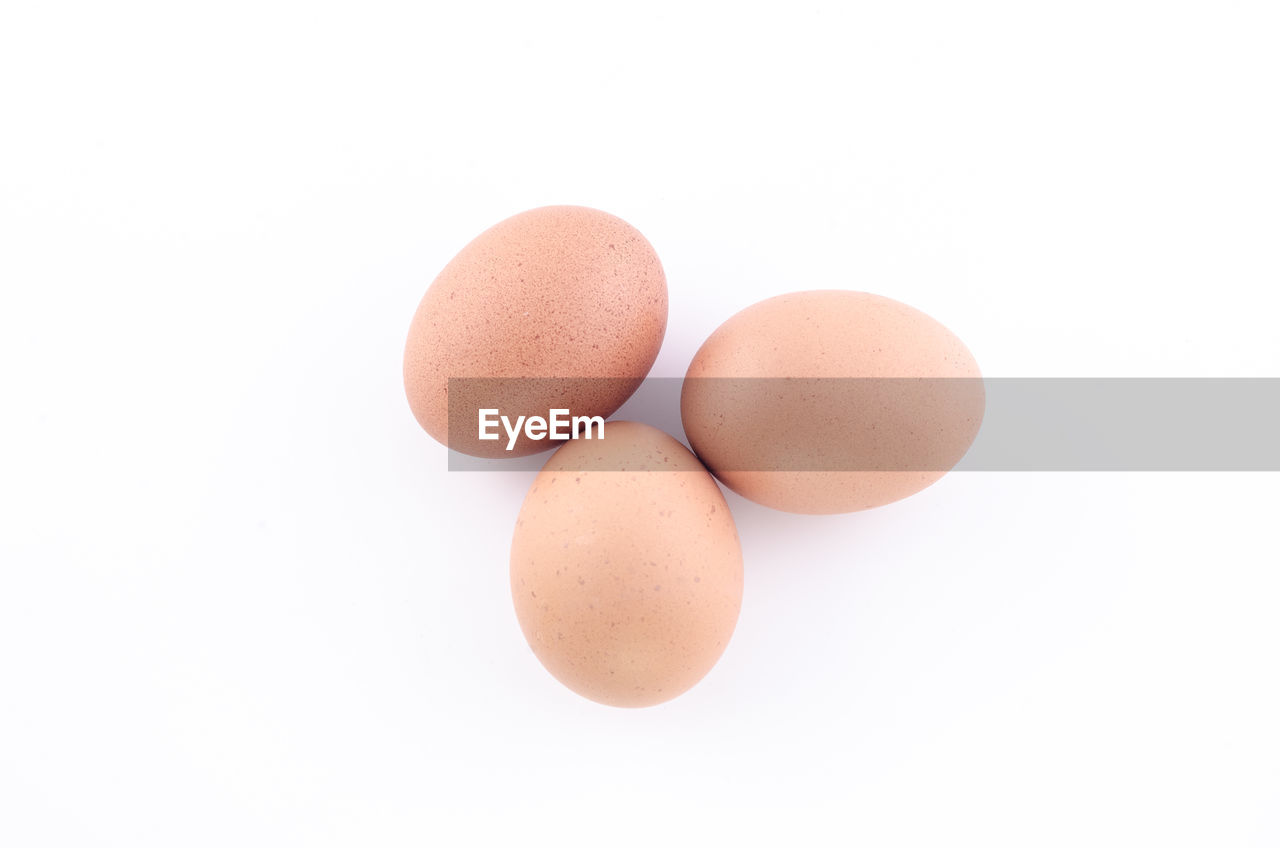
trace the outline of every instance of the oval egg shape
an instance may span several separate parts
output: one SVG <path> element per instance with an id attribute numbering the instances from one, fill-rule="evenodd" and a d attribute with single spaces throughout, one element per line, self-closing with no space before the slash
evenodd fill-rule
<path id="1" fill-rule="evenodd" d="M 978 433 L 985 407 L 985 393 L 977 363 L 963 343 L 943 325 L 912 307 L 884 297 L 860 292 L 828 290 L 792 293 L 768 299 L 739 312 L 714 331 L 694 356 L 681 391 L 681 416 L 686 435 L 698 458 L 729 488 L 755 502 L 787 512 L 818 514 L 851 512 L 892 503 L 935 483 L 962 458 Z"/>
<path id="2" fill-rule="evenodd" d="M 609 421 L 602 440 L 572 439 L 554 454 L 536 478 L 520 510 L 511 550 L 510 580 L 516 614 L 529 646 L 547 670 L 570 689 L 598 703 L 626 707 L 648 706 L 666 701 L 688 690 L 712 668 L 727 645 L 738 619 L 743 589 L 742 554 L 735 525 L 715 480 L 683 445 L 658 429 L 635 422 Z"/>
<path id="3" fill-rule="evenodd" d="M 553 408 L 571 408 L 575 415 L 608 417 L 632 394 L 651 368 L 665 333 L 668 303 L 665 275 L 654 249 L 636 229 L 615 216 L 583 206 L 550 206 L 524 212 L 500 222 L 474 239 L 441 271 L 420 302 L 409 329 L 403 364 L 405 391 L 415 418 L 431 436 L 453 449 L 479 457 L 517 457 L 548 449 L 557 443 L 519 436 L 510 450 L 507 438 L 479 439 L 479 409 L 494 408 L 514 422 L 518 416 L 546 418 Z"/>

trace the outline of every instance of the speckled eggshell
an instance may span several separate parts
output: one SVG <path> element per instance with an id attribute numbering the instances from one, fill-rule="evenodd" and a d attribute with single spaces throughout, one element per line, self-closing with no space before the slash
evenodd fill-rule
<path id="1" fill-rule="evenodd" d="M 677 697 L 703 678 L 725 650 L 739 615 L 743 586 L 742 556 L 735 525 L 715 480 L 683 445 L 659 430 L 638 422 L 607 422 L 604 440 L 573 440 L 558 450 L 537 476 L 519 514 L 511 551 L 510 576 L 514 605 L 521 628 L 534 653 L 550 673 L 571 690 L 602 704 L 627 707 L 649 706 Z"/>
<path id="2" fill-rule="evenodd" d="M 422 427 L 441 443 L 474 456 L 514 457 L 546 450 L 558 443 L 521 437 L 514 450 L 506 451 L 506 439 L 479 441 L 477 408 L 497 403 L 502 415 L 547 415 L 551 408 L 569 408 L 572 415 L 609 416 L 629 397 L 652 367 L 665 333 L 668 303 L 664 271 L 652 247 L 636 229 L 613 215 L 583 206 L 550 206 L 524 212 L 500 222 L 474 239 L 444 268 L 423 297 L 411 323 L 404 355 L 404 383 L 411 410 Z M 560 378 L 564 380 L 513 380 L 499 385 L 498 399 L 460 398 L 450 434 L 448 383 L 449 378 Z"/>
<path id="3" fill-rule="evenodd" d="M 963 343 L 943 325 L 912 307 L 884 297 L 861 292 L 828 290 L 787 294 L 757 303 L 733 316 L 712 333 L 693 358 L 682 389 L 681 414 L 686 436 L 699 459 L 729 488 L 755 502 L 787 512 L 818 514 L 853 512 L 894 502 L 932 485 L 962 458 L 978 433 L 986 404 L 977 362 Z M 924 378 L 928 379 L 832 379 L 828 378 Z"/>

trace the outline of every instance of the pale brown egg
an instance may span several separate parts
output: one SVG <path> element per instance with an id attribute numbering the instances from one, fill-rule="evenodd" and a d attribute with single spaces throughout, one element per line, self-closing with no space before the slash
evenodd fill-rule
<path id="1" fill-rule="evenodd" d="M 519 514 L 511 551 L 510 576 L 514 605 L 521 628 L 534 653 L 550 673 L 571 690 L 602 704 L 631 707 L 654 705 L 685 692 L 706 675 L 725 650 L 738 618 L 743 590 L 742 556 L 735 525 L 716 482 L 685 447 L 662 431 L 638 422 L 606 422 L 603 440 L 574 439 L 559 449 L 537 476 Z"/>
<path id="2" fill-rule="evenodd" d="M 961 459 L 977 435 L 985 407 L 985 393 L 976 360 L 962 342 L 944 326 L 916 309 L 882 296 L 852 291 L 808 291 L 773 297 L 739 312 L 714 331 L 694 356 L 682 388 L 681 415 L 686 434 L 699 459 L 728 487 L 756 503 L 795 513 L 842 513 L 877 507 L 908 496 L 936 482 Z"/>
<path id="3" fill-rule="evenodd" d="M 653 364 L 665 333 L 668 301 L 664 271 L 652 247 L 638 231 L 615 216 L 582 206 L 550 206 L 522 212 L 497 224 L 470 242 L 441 272 L 422 299 L 411 324 L 404 354 L 404 384 L 410 407 L 421 426 L 437 440 L 468 455 L 511 458 L 544 450 L 557 443 L 520 436 L 510 451 L 505 437 L 489 441 L 479 439 L 479 409 L 495 408 L 514 422 L 521 415 L 547 417 L 551 408 L 570 408 L 574 415 L 608 417 L 632 394 Z"/>

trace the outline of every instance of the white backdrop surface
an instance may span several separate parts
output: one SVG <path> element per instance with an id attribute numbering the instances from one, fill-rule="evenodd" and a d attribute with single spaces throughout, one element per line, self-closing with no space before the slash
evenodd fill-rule
<path id="1" fill-rule="evenodd" d="M 647 711 L 612 710 L 578 698 L 545 674 L 521 638 L 507 588 L 507 546 L 529 474 L 447 473 L 444 450 L 416 428 L 402 393 L 399 359 L 412 310 L 438 269 L 477 232 L 519 210 L 557 202 L 596 206 L 634 223 L 655 246 L 669 275 L 671 320 L 654 375 L 680 377 L 701 340 L 738 308 L 786 290 L 842 286 L 884 294 L 930 312 L 967 342 L 988 376 L 1279 376 L 1280 16 L 1273 3 L 1122 2 L 844 4 L 4 3 L 0 27 L 0 844 L 19 846 L 842 844 L 877 846 L 1272 846 L 1280 844 L 1280 593 L 1276 533 L 1280 478 L 1273 474 L 954 474 L 915 498 L 864 514 L 815 518 L 775 513 L 728 494 L 744 547 L 747 586 L 739 629 L 718 667 L 688 695 Z"/>

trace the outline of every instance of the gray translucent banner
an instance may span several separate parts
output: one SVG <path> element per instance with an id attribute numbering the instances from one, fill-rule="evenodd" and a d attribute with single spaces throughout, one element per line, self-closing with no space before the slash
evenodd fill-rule
<path id="1" fill-rule="evenodd" d="M 649 378 L 610 419 L 646 422 L 692 445 L 713 470 L 786 471 L 1218 471 L 1280 471 L 1280 378 L 1161 378 L 815 379 Z M 509 452 L 509 431 L 498 423 L 499 439 L 479 442 L 479 409 L 495 409 L 512 423 L 521 415 L 549 418 L 552 408 L 568 409 L 570 417 L 592 416 L 591 399 L 624 393 L 635 382 L 610 378 L 476 379 L 450 380 L 450 444 L 466 451 L 449 450 L 449 470 L 536 470 L 546 461 L 547 451 L 563 442 L 527 439 L 523 430 Z M 689 439 L 681 420 L 682 390 L 688 416 Z"/>

